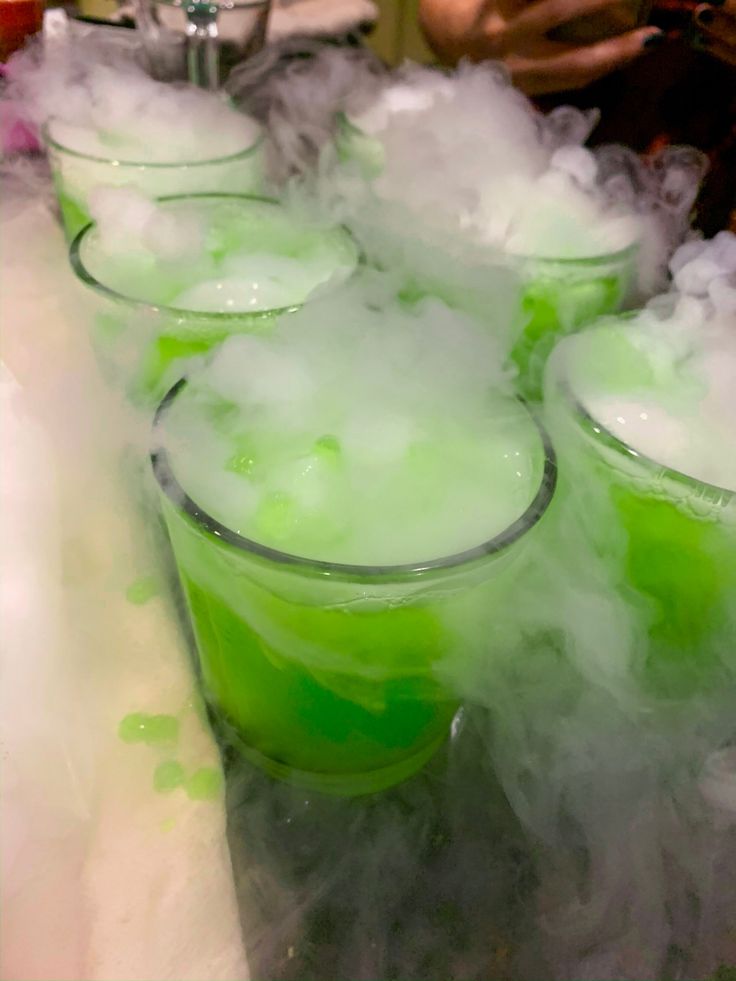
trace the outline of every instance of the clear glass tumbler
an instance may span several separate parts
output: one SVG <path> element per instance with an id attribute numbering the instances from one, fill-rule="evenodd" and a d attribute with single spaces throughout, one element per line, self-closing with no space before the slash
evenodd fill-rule
<path id="1" fill-rule="evenodd" d="M 174 277 L 184 289 L 193 274 L 191 263 L 170 264 L 165 275 L 156 267 L 144 270 L 132 289 L 124 257 L 118 260 L 122 270 L 100 247 L 96 226 L 92 223 L 77 236 L 70 247 L 70 263 L 78 278 L 98 295 L 99 307 L 93 323 L 92 341 L 101 366 L 111 383 L 125 391 L 133 403 L 155 406 L 192 360 L 205 355 L 231 334 L 267 331 L 279 317 L 299 309 L 303 301 L 288 302 L 280 308 L 210 312 L 180 308 L 156 299 L 157 290 L 166 286 L 166 276 Z M 323 257 L 332 264 L 335 286 L 345 280 L 358 266 L 359 252 L 350 234 L 339 226 L 316 228 L 293 223 L 278 201 L 248 195 L 205 194 L 174 196 L 159 201 L 169 211 L 201 205 L 204 215 L 213 214 L 212 230 L 227 237 L 231 215 L 245 222 L 258 222 L 271 253 L 277 260 L 280 254 L 296 259 L 311 248 L 319 248 Z M 218 225 L 218 216 L 223 206 L 223 225 Z M 320 286 L 321 291 L 331 288 L 330 284 Z M 262 257 L 258 267 L 263 270 Z"/>
<path id="2" fill-rule="evenodd" d="M 718 684 L 723 659 L 733 658 L 736 641 L 736 488 L 717 487 L 669 467 L 633 448 L 613 433 L 583 405 L 574 383 L 580 364 L 572 371 L 581 340 L 585 342 L 585 356 L 592 370 L 605 371 L 606 349 L 601 348 L 601 357 L 594 364 L 598 327 L 564 341 L 551 357 L 546 374 L 545 413 L 560 465 L 560 501 L 571 507 L 596 553 L 609 565 L 612 587 L 618 590 L 645 626 L 649 644 L 642 678 L 654 693 L 669 697 L 692 695 L 700 685 Z"/>
<path id="3" fill-rule="evenodd" d="M 530 534 L 545 513 L 554 494 L 556 471 L 554 454 L 545 434 L 521 405 L 516 405 L 536 446 L 538 483 L 533 500 L 512 524 L 494 538 L 464 552 L 421 564 L 378 567 L 310 560 L 258 544 L 218 522 L 187 494 L 175 475 L 175 453 L 166 448 L 166 417 L 188 386 L 184 380 L 170 391 L 158 410 L 152 461 L 173 549 L 196 636 L 205 695 L 240 751 L 270 774 L 320 792 L 350 795 L 374 792 L 405 779 L 424 765 L 448 736 L 459 698 L 441 679 L 437 667 L 462 657 L 471 637 L 494 657 L 493 611 L 511 606 L 513 590 L 527 567 Z"/>
<path id="4" fill-rule="evenodd" d="M 615 313 L 621 309 L 630 295 L 634 283 L 638 245 L 633 243 L 611 253 L 588 257 L 564 258 L 525 256 L 511 256 L 510 260 L 522 282 L 521 306 L 524 328 L 512 351 L 511 357 L 519 373 L 519 388 L 522 395 L 533 402 L 542 398 L 544 368 L 550 353 L 561 338 L 584 327 L 600 316 Z"/>
<path id="5" fill-rule="evenodd" d="M 160 162 L 149 162 L 120 159 L 111 153 L 110 157 L 97 157 L 80 152 L 65 144 L 59 125 L 51 121 L 45 130 L 45 142 L 67 239 L 71 241 L 90 221 L 88 198 L 91 191 L 97 187 L 130 185 L 153 197 L 213 192 L 232 193 L 257 193 L 262 189 L 264 173 L 263 138 L 233 154 L 204 160 Z"/>

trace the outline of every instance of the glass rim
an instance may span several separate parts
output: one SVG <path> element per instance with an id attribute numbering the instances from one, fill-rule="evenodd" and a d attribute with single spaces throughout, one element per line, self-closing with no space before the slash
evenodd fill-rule
<path id="1" fill-rule="evenodd" d="M 637 449 L 616 435 L 593 415 L 583 404 L 573 390 L 566 368 L 559 373 L 556 386 L 561 392 L 583 430 L 595 443 L 601 445 L 627 459 L 635 459 L 648 470 L 664 476 L 668 480 L 680 486 L 704 488 L 707 498 L 716 504 L 724 505 L 736 498 L 736 490 L 721 486 L 691 475 L 662 463 L 645 453 Z"/>
<path id="2" fill-rule="evenodd" d="M 502 250 L 502 254 L 514 263 L 522 265 L 525 263 L 532 264 L 536 263 L 566 267 L 574 267 L 595 268 L 609 264 L 615 261 L 633 259 L 640 249 L 641 243 L 639 239 L 635 239 L 625 245 L 608 252 L 576 257 L 561 257 L 550 255 L 527 253 L 519 253 Z"/>
<path id="3" fill-rule="evenodd" d="M 575 257 L 563 257 L 545 254 L 512 252 L 497 245 L 489 244 L 489 248 L 494 252 L 515 264 L 534 263 L 557 265 L 564 267 L 596 267 L 625 259 L 633 259 L 640 249 L 641 241 L 638 237 L 625 245 L 617 247 L 610 251 Z M 338 127 L 342 127 L 349 135 L 357 135 L 380 142 L 379 138 L 365 131 L 354 122 L 346 110 L 340 109 L 334 114 Z"/>
<path id="4" fill-rule="evenodd" d="M 52 118 L 45 123 L 41 129 L 43 141 L 55 150 L 72 157 L 90 162 L 99 163 L 124 168 L 163 170 L 176 168 L 185 169 L 235 162 L 255 154 L 261 147 L 265 140 L 265 133 L 262 124 L 256 120 L 259 130 L 256 140 L 242 149 L 231 153 L 201 160 L 167 161 L 141 161 L 122 159 L 113 156 L 109 157 L 103 157 L 79 151 L 65 145 L 51 135 L 51 128 L 56 120 Z"/>
<path id="5" fill-rule="evenodd" d="M 534 528 L 543 517 L 552 501 L 557 483 L 557 468 L 556 455 L 547 431 L 523 399 L 517 397 L 513 400 L 523 408 L 539 436 L 544 457 L 544 465 L 535 495 L 523 512 L 501 532 L 477 546 L 453 554 L 422 562 L 384 565 L 365 565 L 314 559 L 279 550 L 248 538 L 234 531 L 214 518 L 185 492 L 174 474 L 168 451 L 161 445 L 151 451 L 149 457 L 155 478 L 160 488 L 172 504 L 204 531 L 241 552 L 247 553 L 280 566 L 318 577 L 335 577 L 342 581 L 395 583 L 412 581 L 433 573 L 472 565 L 483 559 L 504 551 Z M 154 435 L 174 401 L 189 382 L 184 376 L 170 388 L 157 407 L 151 429 Z"/>
<path id="6" fill-rule="evenodd" d="M 282 307 L 264 310 L 223 312 L 219 311 L 197 311 L 149 301 L 124 294 L 101 282 L 88 271 L 81 256 L 83 242 L 96 226 L 96 222 L 90 222 L 77 233 L 69 248 L 69 262 L 78 279 L 93 290 L 109 299 L 152 313 L 170 315 L 180 320 L 198 321 L 204 318 L 221 323 L 229 323 L 269 319 L 299 310 L 308 300 Z M 198 200 L 210 198 L 255 202 L 272 206 L 280 209 L 283 205 L 276 199 L 260 195 L 220 192 L 197 192 L 164 196 L 153 199 L 159 203 L 187 200 Z M 360 251 L 353 237 L 344 225 L 331 226 L 332 231 L 339 230 L 346 241 L 352 245 L 356 269 L 360 261 Z"/>

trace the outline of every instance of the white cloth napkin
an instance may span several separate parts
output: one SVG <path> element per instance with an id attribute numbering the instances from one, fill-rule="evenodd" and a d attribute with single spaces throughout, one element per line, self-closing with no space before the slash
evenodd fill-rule
<path id="1" fill-rule="evenodd" d="M 137 423 L 103 385 L 89 347 L 90 295 L 73 279 L 62 234 L 42 197 L 4 180 L 0 235 L 2 239 L 2 367 L 0 389 L 3 459 L 0 475 L 2 614 L 0 737 L 2 757 L 2 889 L 0 893 L 0 976 L 11 981 L 184 981 L 248 981 L 225 831 L 223 792 L 205 800 L 191 799 L 181 787 L 167 794 L 154 791 L 153 774 L 160 759 L 173 755 L 189 773 L 205 767 L 217 777 L 220 763 L 210 732 L 190 705 L 195 686 L 189 656 L 165 589 L 139 606 L 127 599 L 125 590 L 141 576 L 160 576 L 148 526 L 130 499 L 136 464 L 121 467 L 124 438 L 135 433 Z M 164 750 L 119 739 L 120 719 L 132 712 L 177 715 L 182 728 L 176 745 Z"/>

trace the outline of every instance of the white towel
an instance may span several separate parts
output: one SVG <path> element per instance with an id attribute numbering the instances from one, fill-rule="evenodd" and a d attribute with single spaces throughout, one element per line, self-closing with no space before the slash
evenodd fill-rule
<path id="1" fill-rule="evenodd" d="M 2 748 L 2 886 L 0 893 L 0 976 L 9 981 L 184 981 L 248 981 L 227 846 L 223 797 L 191 801 L 181 788 L 166 795 L 154 791 L 153 774 L 160 757 L 150 745 L 124 743 L 117 734 L 121 718 L 132 711 L 180 715 L 182 730 L 173 753 L 189 773 L 200 767 L 220 768 L 211 734 L 195 711 L 186 709 L 195 687 L 188 654 L 165 593 L 140 606 L 127 601 L 125 588 L 139 576 L 157 571 L 148 533 L 120 480 L 121 434 L 127 432 L 128 415 L 102 385 L 87 341 L 91 297 L 73 280 L 61 231 L 42 199 L 5 180 L 0 235 L 12 248 L 2 248 L 2 370 L 0 385 L 3 461 L 0 473 L 2 532 L 2 629 L 0 733 Z"/>

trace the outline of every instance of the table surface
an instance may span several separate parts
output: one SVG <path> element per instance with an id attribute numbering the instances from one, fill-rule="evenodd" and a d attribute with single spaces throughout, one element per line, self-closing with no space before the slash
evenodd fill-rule
<path id="1" fill-rule="evenodd" d="M 254 978 L 284 981 L 376 981 L 380 979 L 439 981 L 551 977 L 535 941 L 532 919 L 535 880 L 529 843 L 495 778 L 480 738 L 488 720 L 480 716 L 456 718 L 453 737 L 419 775 L 381 794 L 351 799 L 328 798 L 274 783 L 234 754 L 226 755 L 228 778 L 228 834 L 246 946 Z"/>

